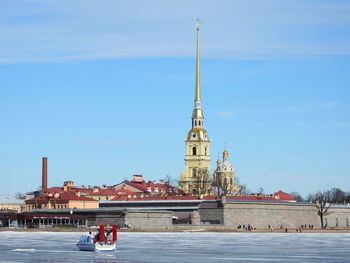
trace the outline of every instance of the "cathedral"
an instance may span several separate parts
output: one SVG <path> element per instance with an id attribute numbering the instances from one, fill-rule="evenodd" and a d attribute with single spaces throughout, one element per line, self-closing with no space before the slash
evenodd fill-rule
<path id="1" fill-rule="evenodd" d="M 179 184 L 182 190 L 187 194 L 200 195 L 209 195 L 213 193 L 213 181 L 224 176 L 227 182 L 230 182 L 230 189 L 233 188 L 234 182 L 234 168 L 227 162 L 228 153 L 225 148 L 224 156 L 226 156 L 222 163 L 227 167 L 228 163 L 231 169 L 229 170 L 223 167 L 217 167 L 213 176 L 210 173 L 210 140 L 207 132 L 204 126 L 204 116 L 201 104 L 200 66 L 200 41 L 199 37 L 200 27 L 200 21 L 197 19 L 196 29 L 197 33 L 196 54 L 196 70 L 195 85 L 194 108 L 192 114 L 192 127 L 188 132 L 185 141 L 185 167 L 183 172 L 180 177 Z"/>

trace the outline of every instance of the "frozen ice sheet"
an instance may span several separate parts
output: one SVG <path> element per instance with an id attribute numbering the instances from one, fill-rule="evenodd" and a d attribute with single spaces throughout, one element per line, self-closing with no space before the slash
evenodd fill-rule
<path id="1" fill-rule="evenodd" d="M 119 233 L 117 252 L 89 252 L 79 251 L 75 245 L 82 233 L 23 232 L 0 232 L 0 262 L 116 262 L 120 263 L 129 262 L 160 262 L 164 263 L 171 262 L 198 262 L 202 263 L 211 262 L 331 262 L 350 262 L 350 253 L 348 247 L 350 240 L 350 234 L 343 234 L 285 233 L 281 234 L 273 233 L 152 233 Z"/>

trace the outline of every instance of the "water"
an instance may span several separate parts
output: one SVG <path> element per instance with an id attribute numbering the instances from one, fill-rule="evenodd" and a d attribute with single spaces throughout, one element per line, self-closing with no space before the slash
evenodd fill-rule
<path id="1" fill-rule="evenodd" d="M 350 234 L 281 233 L 275 233 L 119 233 L 117 252 L 87 252 L 79 251 L 75 245 L 81 234 L 77 233 L 27 232 L 0 232 L 0 262 L 113 262 L 123 263 L 128 262 L 160 262 L 164 263 L 171 262 L 198 262 L 202 263 L 211 262 L 219 263 L 238 262 L 350 262 L 350 253 L 349 249 L 350 239 Z"/>

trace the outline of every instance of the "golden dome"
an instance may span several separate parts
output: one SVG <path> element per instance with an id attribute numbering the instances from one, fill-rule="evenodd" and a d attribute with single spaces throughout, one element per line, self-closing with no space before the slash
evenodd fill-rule
<path id="1" fill-rule="evenodd" d="M 207 132 L 204 128 L 200 127 L 198 128 L 192 128 L 188 133 L 187 138 L 188 142 L 189 140 L 196 141 L 209 141 L 209 138 Z"/>
<path id="2" fill-rule="evenodd" d="M 229 154 L 229 152 L 225 149 L 223 152 L 223 157 L 224 159 L 228 158 Z"/>

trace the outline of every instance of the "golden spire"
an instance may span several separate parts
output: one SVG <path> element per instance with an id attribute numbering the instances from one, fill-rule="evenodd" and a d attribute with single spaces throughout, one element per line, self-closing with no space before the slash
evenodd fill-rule
<path id="1" fill-rule="evenodd" d="M 196 69 L 196 73 L 195 90 L 194 109 L 192 115 L 192 128 L 201 128 L 204 126 L 203 121 L 204 118 L 203 113 L 201 106 L 201 102 L 200 77 L 200 60 L 199 43 L 199 39 L 200 21 L 197 17 L 196 27 L 197 31 L 197 38 Z"/>
<path id="2" fill-rule="evenodd" d="M 196 63 L 196 74 L 195 93 L 195 102 L 199 102 L 201 101 L 200 86 L 200 53 L 199 49 L 200 47 L 199 42 L 200 44 L 199 37 L 199 33 L 201 21 L 200 21 L 198 17 L 196 23 L 197 34 L 197 38 Z"/>

